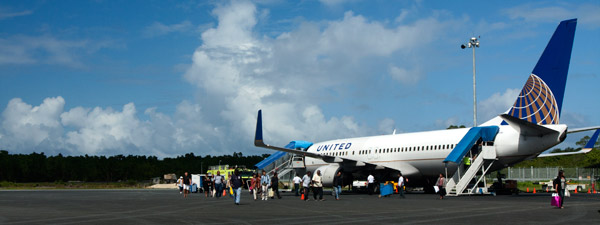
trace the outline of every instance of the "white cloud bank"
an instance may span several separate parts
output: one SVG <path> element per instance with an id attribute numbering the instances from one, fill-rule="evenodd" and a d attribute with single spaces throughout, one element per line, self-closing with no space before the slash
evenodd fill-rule
<path id="1" fill-rule="evenodd" d="M 580 4 L 576 5 L 571 3 L 563 3 L 552 6 L 541 6 L 545 3 L 527 3 L 504 10 L 502 12 L 512 19 L 521 19 L 527 22 L 553 22 L 573 18 L 578 18 L 578 22 L 585 28 L 596 29 L 600 27 L 600 5 L 596 4 Z"/>
<path id="2" fill-rule="evenodd" d="M 390 118 L 370 127 L 359 124 L 351 116 L 337 115 L 325 115 L 320 106 L 322 93 L 344 86 L 360 85 L 359 81 L 371 79 L 372 74 L 364 64 L 374 57 L 389 57 L 394 53 L 399 62 L 408 61 L 415 56 L 414 49 L 441 36 L 447 26 L 434 17 L 416 20 L 410 24 L 390 25 L 367 19 L 348 11 L 340 20 L 313 22 L 303 22 L 295 29 L 273 38 L 259 36 L 254 30 L 257 23 L 257 7 L 248 1 L 234 1 L 215 8 L 212 13 L 218 20 L 217 26 L 206 30 L 201 34 L 202 44 L 194 52 L 191 65 L 184 75 L 185 79 L 199 88 L 200 97 L 197 103 L 181 102 L 173 115 L 165 115 L 152 108 L 143 111 L 147 119 L 140 119 L 134 103 L 125 104 L 122 109 L 77 107 L 64 111 L 65 100 L 61 97 L 49 98 L 38 106 L 33 106 L 18 99 L 12 99 L 2 114 L 2 126 L 0 130 L 0 148 L 18 152 L 44 151 L 48 153 L 67 152 L 74 154 L 152 154 L 161 157 L 191 152 L 202 154 L 220 154 L 242 151 L 251 155 L 257 109 L 263 109 L 265 137 L 269 143 L 282 145 L 293 139 L 319 141 L 336 138 L 357 136 L 392 131 L 395 123 Z M 411 62 L 408 70 L 401 63 L 379 62 L 369 66 L 384 68 L 383 72 L 402 83 L 413 84 L 419 81 L 419 66 Z M 188 27 L 185 22 L 176 26 L 158 25 L 154 31 L 173 32 Z M 24 55 L 23 59 L 31 58 Z"/>

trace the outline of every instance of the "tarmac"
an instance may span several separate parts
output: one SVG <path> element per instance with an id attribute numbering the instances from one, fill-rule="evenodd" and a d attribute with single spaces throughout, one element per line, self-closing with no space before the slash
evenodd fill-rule
<path id="1" fill-rule="evenodd" d="M 254 201 L 247 190 L 243 191 L 241 205 L 235 205 L 231 197 L 207 198 L 201 193 L 194 193 L 185 198 L 176 190 L 137 189 L 136 190 L 0 190 L 0 224 L 200 224 L 383 224 L 546 224 L 600 224 L 600 194 L 573 194 L 565 200 L 564 209 L 560 209 L 550 206 L 550 193 L 501 196 L 477 196 L 447 197 L 443 200 L 439 200 L 437 195 L 429 194 L 407 194 L 404 199 L 396 195 L 380 198 L 376 195 L 344 193 L 340 200 L 336 200 L 330 195 L 324 195 L 325 201 L 302 201 L 291 193 L 282 193 L 282 199 L 270 199 L 266 201 Z"/>

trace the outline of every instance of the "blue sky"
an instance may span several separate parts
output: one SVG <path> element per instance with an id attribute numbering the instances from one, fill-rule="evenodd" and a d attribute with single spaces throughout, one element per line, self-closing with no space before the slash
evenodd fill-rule
<path id="1" fill-rule="evenodd" d="M 322 141 L 327 139 L 391 133 L 395 129 L 406 132 L 443 129 L 452 124 L 470 126 L 472 122 L 471 51 L 458 47 L 473 35 L 480 36 L 481 47 L 477 49 L 478 121 L 483 122 L 505 111 L 511 106 L 560 20 L 579 18 L 561 120 L 572 128 L 600 125 L 598 97 L 600 80 L 600 3 L 596 1 L 500 1 L 496 2 L 466 1 L 459 3 L 444 1 L 285 1 L 13 1 L 0 3 L 0 148 L 15 153 L 44 152 L 48 154 L 89 155 L 143 154 L 163 157 L 189 153 L 218 155 L 241 151 L 245 154 L 270 153 L 252 146 L 256 110 L 264 109 L 265 136 L 270 143 L 283 145 L 292 140 Z M 586 133 L 570 135 L 560 147 L 572 146 Z"/>

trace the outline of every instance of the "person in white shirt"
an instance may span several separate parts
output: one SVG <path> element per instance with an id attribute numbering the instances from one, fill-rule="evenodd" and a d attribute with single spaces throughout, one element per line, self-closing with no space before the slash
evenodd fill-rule
<path id="1" fill-rule="evenodd" d="M 217 171 L 217 175 L 213 178 L 213 182 L 215 187 L 216 193 L 216 197 L 219 198 L 222 196 L 223 190 L 224 177 L 220 175 L 220 171 Z"/>
<path id="2" fill-rule="evenodd" d="M 271 181 L 269 176 L 265 174 L 267 173 L 263 170 L 262 172 L 261 181 L 260 179 L 262 191 L 262 200 L 265 200 L 265 202 L 268 198 L 268 189 L 271 185 Z"/>
<path id="3" fill-rule="evenodd" d="M 405 179 L 401 173 L 399 173 L 399 177 L 397 186 L 399 195 L 403 198 L 405 198 L 404 193 L 404 191 Z M 408 179 L 405 180 L 408 181 Z"/>
<path id="4" fill-rule="evenodd" d="M 302 181 L 304 197 L 304 200 L 307 201 L 309 200 L 308 196 L 309 192 L 309 189 L 311 181 L 311 172 L 309 171 L 303 176 Z"/>
<path id="5" fill-rule="evenodd" d="M 297 174 L 296 175 L 293 179 L 295 191 L 295 196 L 299 196 L 299 191 L 300 183 L 302 180 Z"/>
<path id="6" fill-rule="evenodd" d="M 177 180 L 176 186 L 177 185 L 180 191 L 180 194 L 182 194 L 183 190 L 183 176 L 179 176 L 181 177 Z"/>
<path id="7" fill-rule="evenodd" d="M 321 175 L 320 170 L 317 170 L 312 179 L 313 187 L 314 188 L 313 191 L 314 199 L 317 200 L 317 195 L 319 195 L 319 199 L 320 201 L 324 201 L 323 196 L 323 190 L 322 179 Z"/>
<path id="8" fill-rule="evenodd" d="M 368 191 L 369 195 L 372 195 L 374 190 L 375 179 L 373 175 L 371 174 L 370 173 L 367 179 L 368 181 Z"/>

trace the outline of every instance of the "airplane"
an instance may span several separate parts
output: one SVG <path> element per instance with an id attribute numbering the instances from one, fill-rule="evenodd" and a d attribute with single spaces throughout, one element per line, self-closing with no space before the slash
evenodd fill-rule
<path id="1" fill-rule="evenodd" d="M 313 143 L 299 141 L 305 145 L 281 147 L 273 146 L 264 143 L 262 125 L 262 109 L 258 112 L 254 146 L 300 155 L 304 157 L 305 170 L 313 172 L 317 170 L 321 172 L 324 186 L 331 186 L 335 175 L 338 171 L 365 176 L 371 174 L 382 179 L 396 175 L 400 172 L 406 177 L 423 181 L 432 189 L 432 184 L 440 173 L 454 173 L 460 168 L 459 163 L 463 160 L 465 155 L 477 146 L 493 146 L 492 158 L 494 162 L 488 165 L 488 171 L 495 171 L 538 156 L 546 150 L 564 141 L 567 134 L 600 129 L 600 126 L 569 130 L 567 125 L 559 123 L 577 20 L 571 19 L 560 22 L 512 107 L 502 114 L 476 127 L 396 134 L 340 139 Z"/>

